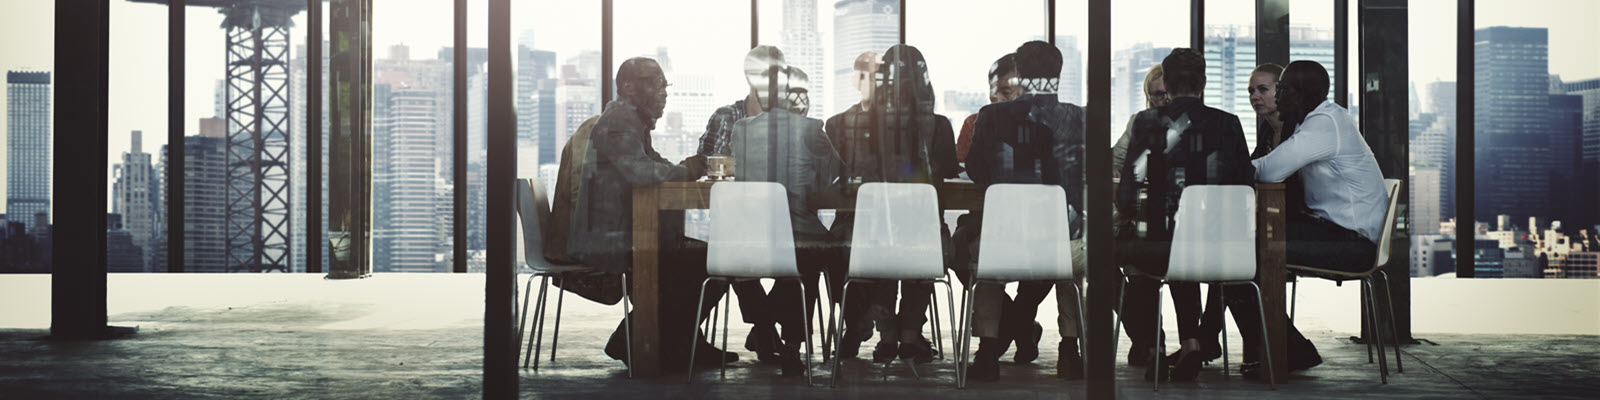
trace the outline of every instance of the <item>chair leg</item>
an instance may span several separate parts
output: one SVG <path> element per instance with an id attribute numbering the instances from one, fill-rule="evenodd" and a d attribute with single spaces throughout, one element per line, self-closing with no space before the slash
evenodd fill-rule
<path id="1" fill-rule="evenodd" d="M 1369 364 L 1376 363 L 1373 353 L 1374 341 L 1369 338 L 1362 337 L 1365 345 L 1366 345 Z M 1363 305 L 1360 310 L 1363 323 L 1368 323 L 1370 318 L 1367 307 Z M 1360 282 L 1360 296 L 1365 297 L 1367 281 L 1363 278 Z"/>
<path id="2" fill-rule="evenodd" d="M 527 321 L 527 314 L 529 302 L 532 296 L 531 292 L 533 287 L 533 279 L 537 275 L 530 275 L 527 282 L 524 286 L 525 290 L 522 307 L 518 313 L 519 322 L 515 341 L 520 343 L 525 333 L 525 328 Z M 527 351 L 531 351 L 530 347 Z M 531 342 L 528 344 L 531 346 Z"/>
<path id="3" fill-rule="evenodd" d="M 807 334 L 805 338 L 806 346 L 805 374 L 806 374 L 808 388 L 813 386 L 813 372 L 811 366 L 811 362 L 813 355 L 811 333 L 811 319 L 808 315 L 803 318 Z M 806 300 L 807 298 L 804 286 L 802 281 L 800 287 L 801 305 L 801 311 L 803 314 L 808 312 L 807 308 L 809 304 Z M 798 279 L 804 280 L 803 277 Z"/>
<path id="4" fill-rule="evenodd" d="M 947 312 L 948 318 L 959 319 L 956 315 L 955 299 L 951 285 L 954 280 L 949 269 L 944 270 L 945 276 L 944 283 L 947 295 Z M 960 321 L 946 321 L 947 326 L 949 326 L 951 332 L 956 330 L 955 324 Z M 956 347 L 953 339 L 951 342 L 952 351 Z M 936 302 L 929 305 L 936 307 Z"/>
<path id="5" fill-rule="evenodd" d="M 555 321 L 552 334 L 552 345 L 550 361 L 553 362 L 555 361 L 557 349 L 559 341 L 559 332 L 561 320 L 562 310 L 564 302 L 564 295 L 567 290 L 558 290 L 558 298 Z M 563 274 L 560 278 L 565 279 L 570 274 Z"/>
<path id="6" fill-rule="evenodd" d="M 1165 358 L 1165 339 L 1162 314 L 1163 305 L 1161 299 L 1166 282 L 1162 281 L 1158 286 L 1156 294 L 1155 310 L 1156 308 L 1155 340 L 1156 350 L 1154 363 L 1152 366 L 1155 370 L 1153 382 L 1154 382 L 1153 391 L 1159 392 L 1159 384 L 1162 378 L 1161 373 L 1163 369 L 1161 366 Z"/>
<path id="7" fill-rule="evenodd" d="M 960 339 L 961 345 L 958 350 L 957 359 L 957 388 L 962 389 L 966 387 L 968 371 L 968 365 L 970 361 L 970 333 L 972 329 L 972 315 L 973 287 L 978 284 L 975 280 L 969 280 L 970 284 L 965 286 L 963 294 L 962 320 L 962 328 L 959 332 L 958 337 Z"/>
<path id="8" fill-rule="evenodd" d="M 691 349 L 691 355 L 687 370 L 686 384 L 692 383 L 693 378 L 695 373 L 694 368 L 699 339 L 700 329 L 702 325 L 699 321 L 693 325 L 690 337 L 691 342 L 688 344 Z M 703 310 L 704 304 L 704 296 L 708 284 L 712 278 L 707 277 L 702 283 L 700 295 L 697 299 L 697 310 L 693 317 L 698 320 Z M 713 328 L 715 324 L 713 321 Z"/>
<path id="9" fill-rule="evenodd" d="M 1118 343 L 1120 340 L 1120 318 L 1123 312 L 1123 302 L 1126 295 L 1126 284 L 1127 286 L 1126 275 L 1119 283 L 1118 300 L 1113 322 L 1113 353 L 1117 349 Z"/>
<path id="10" fill-rule="evenodd" d="M 547 309 L 550 305 L 549 297 L 546 292 L 550 290 L 550 275 L 545 275 L 539 279 L 539 313 L 538 317 L 533 317 L 534 325 L 538 325 L 538 328 L 534 328 L 533 335 L 533 371 L 539 371 L 539 350 L 544 349 L 544 317 Z"/>
<path id="11" fill-rule="evenodd" d="M 931 334 L 935 349 L 938 354 L 937 358 L 944 359 L 944 352 L 943 343 L 940 332 L 942 327 L 940 321 L 937 303 L 936 291 L 930 291 L 929 295 L 930 299 L 929 312 L 931 316 L 932 327 Z"/>
<path id="12" fill-rule="evenodd" d="M 1368 331 L 1371 335 L 1370 340 L 1376 343 L 1381 383 L 1386 384 L 1388 375 L 1386 357 L 1384 353 L 1384 344 L 1381 329 L 1381 325 L 1377 323 L 1378 319 L 1377 316 L 1373 284 L 1369 275 L 1364 281 L 1366 282 L 1365 293 L 1367 299 L 1368 323 L 1369 329 Z"/>
<path id="13" fill-rule="evenodd" d="M 1290 299 L 1291 301 L 1291 305 L 1289 315 L 1289 321 L 1291 324 L 1294 322 L 1296 306 L 1297 302 L 1297 295 L 1298 277 L 1296 277 L 1295 280 L 1291 281 L 1291 295 Z"/>
<path id="14" fill-rule="evenodd" d="M 829 387 L 832 388 L 836 387 L 841 372 L 841 363 L 842 357 L 837 356 L 842 352 L 842 334 L 843 324 L 834 324 L 834 335 L 835 355 L 833 358 L 832 374 Z M 847 277 L 842 287 L 842 292 L 847 293 L 840 296 L 841 310 L 847 308 L 848 296 L 848 290 L 851 280 Z"/>
<path id="15" fill-rule="evenodd" d="M 1393 298 L 1392 293 L 1389 288 L 1390 282 L 1386 272 L 1380 270 L 1378 273 L 1383 280 L 1384 286 L 1386 303 L 1388 308 L 1388 317 L 1390 324 L 1391 333 L 1396 342 L 1393 345 L 1396 359 L 1397 373 L 1403 373 L 1403 365 L 1401 359 L 1400 349 L 1401 339 L 1398 335 L 1399 333 L 1394 310 Z"/>
<path id="16" fill-rule="evenodd" d="M 1231 379 L 1231 375 L 1229 342 L 1226 325 L 1227 317 L 1226 312 L 1226 285 L 1222 284 L 1217 285 L 1219 292 L 1219 307 L 1224 307 L 1221 324 L 1222 344 L 1223 349 L 1222 353 L 1224 360 L 1224 376 L 1225 380 Z M 1208 289 L 1212 286 L 1208 283 Z"/>
<path id="17" fill-rule="evenodd" d="M 1075 291 L 1073 295 L 1077 297 L 1078 318 L 1076 318 L 1079 326 L 1079 348 L 1081 352 L 1088 348 L 1087 344 L 1089 343 L 1087 336 L 1089 332 L 1086 322 L 1087 316 L 1084 305 L 1086 300 L 1082 295 L 1083 290 L 1076 280 L 1071 281 Z M 1084 372 L 1089 370 L 1088 357 L 1081 357 L 1084 363 Z M 1057 292 L 1058 296 L 1063 294 Z"/>
<path id="18" fill-rule="evenodd" d="M 1254 289 L 1257 296 L 1258 315 L 1261 320 L 1262 337 L 1261 338 L 1264 351 L 1263 357 L 1265 368 L 1269 376 L 1269 386 L 1272 390 L 1276 390 L 1275 368 L 1272 363 L 1273 358 L 1271 352 L 1270 337 L 1265 320 L 1264 304 L 1262 305 L 1263 298 L 1259 285 L 1252 281 L 1247 281 Z"/>
<path id="19" fill-rule="evenodd" d="M 731 287 L 733 280 L 728 278 L 723 298 L 724 302 L 722 309 L 723 313 L 722 320 L 722 345 L 721 349 L 728 349 L 728 324 L 732 293 Z M 726 380 L 726 369 L 727 363 L 723 362 L 719 362 L 720 372 L 720 379 Z"/>
<path id="20" fill-rule="evenodd" d="M 826 300 L 819 296 L 819 302 L 818 307 L 826 306 L 827 314 L 826 320 L 823 319 L 823 314 L 820 310 L 816 313 L 818 320 L 817 328 L 824 331 L 821 335 L 823 352 L 824 356 L 822 361 L 826 362 L 830 360 L 830 352 L 827 350 L 832 348 L 831 344 L 834 339 L 831 336 L 833 330 L 832 327 L 834 309 L 833 305 L 837 299 L 831 289 L 831 277 L 824 268 L 822 272 L 823 281 L 822 290 L 826 296 Z"/>
<path id="21" fill-rule="evenodd" d="M 625 339 L 628 344 L 626 350 L 627 366 L 629 378 L 634 378 L 634 370 L 631 349 L 632 340 L 631 339 L 631 303 L 628 294 L 628 282 L 627 273 L 622 273 L 621 275 L 623 290 L 623 297 L 622 302 L 624 314 L 624 325 Z"/>

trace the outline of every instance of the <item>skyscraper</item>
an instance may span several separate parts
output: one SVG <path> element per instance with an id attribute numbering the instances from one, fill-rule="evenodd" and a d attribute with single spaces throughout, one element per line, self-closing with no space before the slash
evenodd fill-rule
<path id="1" fill-rule="evenodd" d="M 832 114 L 828 101 L 827 73 L 824 69 L 824 56 L 820 33 L 817 26 L 817 0 L 784 0 L 781 49 L 788 64 L 799 68 L 807 74 L 810 80 L 809 85 L 810 110 L 808 116 L 814 118 L 825 119 Z"/>
<path id="2" fill-rule="evenodd" d="M 185 137 L 184 146 L 185 168 L 184 207 L 184 272 L 228 272 L 225 263 L 225 218 L 226 160 L 224 132 L 220 129 L 212 130 L 202 130 L 201 135 Z M 168 147 L 164 145 L 161 151 L 161 176 L 166 177 L 169 156 Z M 169 197 L 168 186 L 164 180 L 159 188 L 162 194 L 159 209 L 166 210 Z M 170 227 L 163 212 L 161 225 Z M 201 126 L 211 126 L 220 128 L 220 124 L 206 124 Z M 166 250 L 157 246 L 163 254 Z M 163 234 L 160 243 L 166 240 Z"/>
<path id="3" fill-rule="evenodd" d="M 376 271 L 397 272 L 437 272 L 442 270 L 435 254 L 440 253 L 446 228 L 435 220 L 442 183 L 437 176 L 437 162 L 433 140 L 437 134 L 436 93 L 431 90 L 393 87 L 388 84 L 375 84 L 375 106 L 387 109 L 374 115 L 376 130 L 374 149 L 385 148 L 385 167 L 376 171 L 374 181 L 375 213 L 380 219 L 374 232 L 374 265 Z M 384 96 L 376 96 L 380 92 L 386 92 Z"/>
<path id="4" fill-rule="evenodd" d="M 1411 188 L 1409 192 L 1410 216 L 1409 222 L 1413 235 L 1439 234 L 1440 213 L 1438 207 L 1440 203 L 1439 180 L 1441 175 L 1439 168 L 1432 166 L 1418 166 L 1414 164 L 1409 169 Z"/>
<path id="5" fill-rule="evenodd" d="M 1059 101 L 1081 106 L 1083 105 L 1083 66 L 1082 53 L 1078 48 L 1077 36 L 1065 35 L 1056 37 L 1055 45 L 1060 51 L 1063 57 L 1063 64 L 1060 77 L 1060 86 L 1058 90 Z"/>
<path id="6" fill-rule="evenodd" d="M 833 32 L 834 52 L 831 75 L 833 80 L 831 103 L 841 111 L 860 101 L 860 94 L 851 84 L 855 60 L 860 54 L 869 51 L 881 54 L 899 42 L 899 2 L 891 0 L 840 0 L 835 5 Z M 832 115 L 818 115 L 818 118 L 825 119 Z"/>
<path id="7" fill-rule="evenodd" d="M 537 150 L 534 159 L 519 158 L 519 163 L 544 164 L 555 163 L 557 150 L 555 146 L 556 126 L 556 56 L 554 52 L 534 49 L 531 42 L 523 42 L 517 48 L 517 129 L 519 142 L 525 141 L 533 144 Z"/>
<path id="8" fill-rule="evenodd" d="M 1553 94 L 1548 96 L 1549 106 L 1549 147 L 1548 160 L 1550 164 L 1549 177 L 1551 184 L 1551 195 L 1547 200 L 1551 207 L 1551 213 L 1543 216 L 1556 220 L 1577 224 L 1581 226 L 1591 224 L 1590 220 L 1579 221 L 1581 207 L 1593 206 L 1593 203 L 1579 204 L 1579 196 L 1588 186 L 1581 181 L 1581 158 L 1583 126 L 1583 96 L 1564 94 Z"/>
<path id="9" fill-rule="evenodd" d="M 35 72 L 7 71 L 7 150 L 6 155 L 7 171 L 6 214 L 14 221 L 22 221 L 30 232 L 39 227 L 34 216 L 42 213 L 46 215 L 46 223 L 51 209 L 51 92 L 49 72 Z"/>
<path id="10" fill-rule="evenodd" d="M 139 260 L 137 272 L 151 272 L 157 267 L 150 263 L 149 256 L 153 254 L 152 243 L 159 237 L 157 233 L 160 211 L 156 208 L 160 202 L 159 196 L 160 190 L 150 154 L 142 152 L 142 131 L 132 131 L 130 151 L 122 155 L 122 162 L 114 166 L 113 212 L 119 215 L 121 229 L 129 234 L 132 245 L 141 249 L 142 255 Z"/>
<path id="11" fill-rule="evenodd" d="M 1227 25 L 1223 26 L 1208 26 L 1204 51 L 1207 66 L 1207 81 L 1204 90 L 1206 104 L 1234 114 L 1239 117 L 1249 148 L 1255 149 L 1257 121 L 1247 90 L 1253 70 L 1258 67 L 1254 26 Z M 1329 29 L 1302 27 L 1290 27 L 1290 60 L 1305 60 L 1316 61 L 1326 68 L 1331 79 L 1340 72 L 1334 59 L 1333 32 Z"/>
<path id="12" fill-rule="evenodd" d="M 1577 177 L 1578 183 L 1574 186 L 1579 190 L 1574 195 L 1579 206 L 1573 224 L 1581 227 L 1600 224 L 1600 77 L 1563 83 L 1566 94 L 1582 96 L 1582 142 Z"/>
<path id="13" fill-rule="evenodd" d="M 139 246 L 134 243 L 131 232 L 125 229 L 122 216 L 116 213 L 107 213 L 106 250 L 106 272 L 146 272 L 144 264 L 144 257 L 145 251 Z"/>
<path id="14" fill-rule="evenodd" d="M 1150 68 L 1159 64 L 1170 52 L 1172 48 L 1162 47 L 1154 47 L 1149 43 L 1138 43 L 1132 47 L 1115 52 L 1112 64 L 1112 94 L 1113 120 L 1119 124 L 1135 113 L 1146 108 L 1146 98 L 1143 88 L 1143 81 Z M 1112 135 L 1120 135 L 1120 131 Z"/>
<path id="15" fill-rule="evenodd" d="M 1518 220 L 1533 216 L 1546 217 L 1551 215 L 1549 171 L 1553 165 L 1550 155 L 1549 130 L 1548 31 L 1544 28 L 1489 27 L 1475 30 L 1475 106 L 1475 176 L 1476 196 L 1475 219 L 1484 220 L 1504 213 Z"/>

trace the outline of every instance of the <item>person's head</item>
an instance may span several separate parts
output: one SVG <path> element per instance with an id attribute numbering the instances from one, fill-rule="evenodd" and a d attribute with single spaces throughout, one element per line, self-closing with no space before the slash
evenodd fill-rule
<path id="1" fill-rule="evenodd" d="M 1059 49 L 1048 43 L 1038 40 L 1026 42 L 1015 51 L 1016 56 L 1017 72 L 1019 80 L 1025 83 L 1021 89 L 1026 93 L 1053 93 L 1057 90 L 1063 59 Z"/>
<path id="2" fill-rule="evenodd" d="M 1272 63 L 1268 63 L 1259 66 L 1252 72 L 1247 90 L 1251 105 L 1259 117 L 1273 119 L 1277 117 L 1278 111 L 1276 100 L 1276 88 L 1279 77 L 1282 73 L 1283 67 Z"/>
<path id="3" fill-rule="evenodd" d="M 1167 105 L 1170 101 L 1164 80 L 1164 70 L 1160 64 L 1156 64 L 1147 71 L 1143 86 L 1147 108 L 1155 108 Z"/>
<path id="4" fill-rule="evenodd" d="M 642 57 L 636 57 L 624 61 L 618 69 L 616 76 L 617 87 L 619 96 L 635 106 L 649 118 L 652 123 L 662 116 L 666 102 L 668 84 L 660 67 L 656 61 L 650 58 Z"/>
<path id="5" fill-rule="evenodd" d="M 784 71 L 788 81 L 786 97 L 786 107 L 795 114 L 801 116 L 807 115 L 810 106 L 809 91 L 809 76 L 797 66 L 787 66 Z"/>
<path id="6" fill-rule="evenodd" d="M 1329 75 L 1323 66 L 1313 61 L 1302 60 L 1290 63 L 1284 70 L 1277 85 L 1276 101 L 1281 121 L 1299 125 L 1309 113 L 1326 100 L 1329 87 Z"/>
<path id="7" fill-rule="evenodd" d="M 911 111 L 931 113 L 934 107 L 935 96 L 928 73 L 928 66 L 920 51 L 914 46 L 903 44 L 897 44 L 888 49 L 882 57 L 883 65 L 878 72 L 883 78 L 882 86 L 874 96 L 874 103 L 892 105 L 891 109 L 902 108 Z"/>
<path id="8" fill-rule="evenodd" d="M 861 95 L 860 105 L 866 106 L 871 104 L 874 90 L 874 77 L 878 69 L 880 61 L 880 55 L 875 52 L 870 51 L 861 53 L 854 61 L 853 74 L 851 78 L 852 86 L 856 88 Z"/>
<path id="9" fill-rule="evenodd" d="M 1174 99 L 1181 97 L 1201 97 L 1206 82 L 1204 57 L 1198 52 L 1189 48 L 1174 48 L 1162 62 L 1163 78 L 1169 98 Z"/>
<path id="10" fill-rule="evenodd" d="M 1003 56 L 992 64 L 988 74 L 990 92 L 989 99 L 991 103 L 1013 100 L 1021 95 L 1020 89 L 1011 83 L 1011 79 L 1017 77 L 1015 58 L 1015 53 Z"/>
<path id="11" fill-rule="evenodd" d="M 788 76 L 783 71 L 785 67 L 783 54 L 778 48 L 768 45 L 762 45 L 752 48 L 746 55 L 744 65 L 744 73 L 752 95 L 760 110 L 767 110 L 774 106 L 771 102 L 775 98 L 779 100 L 779 106 L 783 105 L 782 99 L 786 97 L 788 90 Z"/>

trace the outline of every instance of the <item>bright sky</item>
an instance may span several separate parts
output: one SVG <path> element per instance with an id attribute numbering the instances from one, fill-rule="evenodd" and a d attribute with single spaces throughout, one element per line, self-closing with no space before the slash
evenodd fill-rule
<path id="1" fill-rule="evenodd" d="M 987 65 L 1025 40 L 1046 35 L 1042 2 L 1023 0 L 972 2 L 952 0 L 910 0 L 908 7 L 908 39 L 927 56 L 936 90 L 985 91 Z M 738 63 L 748 45 L 749 3 L 742 0 L 703 0 L 693 4 L 693 14 L 685 13 L 684 2 L 617 0 L 617 60 L 654 51 L 655 46 L 669 46 L 676 69 L 717 75 L 717 93 L 741 93 L 743 80 L 721 74 L 738 74 Z M 166 139 L 166 6 L 112 0 L 111 6 L 110 151 L 105 155 L 114 164 L 129 147 L 129 131 L 144 130 L 144 151 L 155 154 Z M 1550 28 L 1550 72 L 1571 80 L 1600 76 L 1600 48 L 1594 41 L 1600 34 L 1600 2 L 1581 0 L 1478 0 L 1478 26 L 1538 26 Z M 556 51 L 561 64 L 582 50 L 599 49 L 599 2 L 589 1 L 533 0 L 513 2 L 513 40 L 531 28 L 536 48 Z M 451 3 L 437 0 L 374 0 L 374 57 L 385 58 L 390 44 L 409 44 L 413 58 L 431 58 L 451 41 Z M 186 133 L 197 131 L 196 119 L 213 114 L 214 84 L 223 77 L 223 36 L 219 26 L 222 17 L 213 10 L 191 7 L 187 14 Z M 0 3 L 0 70 L 47 69 L 53 64 L 53 1 L 4 1 Z M 1455 78 L 1455 1 L 1446 0 L 1411 0 L 1411 78 L 1419 84 Z M 1146 41 L 1163 47 L 1187 45 L 1188 0 L 1120 0 L 1113 3 L 1113 51 Z M 1057 35 L 1076 35 L 1087 58 L 1086 0 L 1059 0 Z M 1207 2 L 1207 24 L 1250 24 L 1254 0 L 1213 0 Z M 1295 0 L 1291 10 L 1291 24 L 1332 27 L 1331 0 Z M 486 0 L 470 0 L 469 46 L 485 47 Z M 781 25 L 781 0 L 761 0 L 763 43 Z M 832 47 L 832 0 L 817 0 L 823 47 Z M 304 42 L 304 13 L 297 17 L 291 39 L 296 45 Z"/>

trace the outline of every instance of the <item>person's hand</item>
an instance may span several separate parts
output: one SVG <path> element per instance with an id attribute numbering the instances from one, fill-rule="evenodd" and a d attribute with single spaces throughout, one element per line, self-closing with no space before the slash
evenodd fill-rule
<path id="1" fill-rule="evenodd" d="M 686 158 L 678 164 L 688 169 L 688 180 L 696 180 L 706 175 L 707 165 L 706 158 L 702 155 L 697 155 Z"/>

